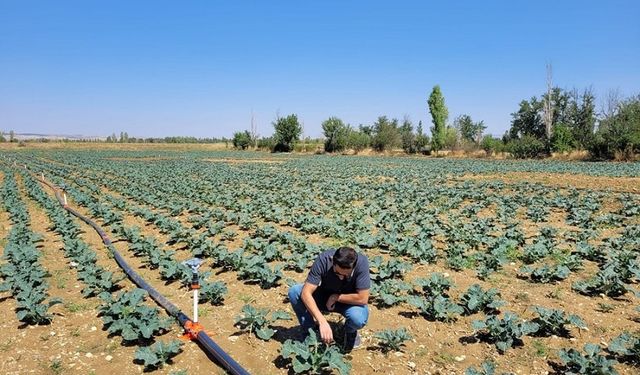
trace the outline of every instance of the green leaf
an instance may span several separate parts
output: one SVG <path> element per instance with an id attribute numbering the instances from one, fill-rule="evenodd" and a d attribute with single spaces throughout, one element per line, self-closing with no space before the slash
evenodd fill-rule
<path id="1" fill-rule="evenodd" d="M 276 332 L 272 329 L 267 327 L 263 327 L 255 330 L 256 336 L 266 341 L 268 341 L 275 333 Z"/>

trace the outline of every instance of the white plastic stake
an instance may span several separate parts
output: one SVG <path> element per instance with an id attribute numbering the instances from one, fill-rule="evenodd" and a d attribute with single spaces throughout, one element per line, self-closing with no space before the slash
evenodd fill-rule
<path id="1" fill-rule="evenodd" d="M 66 193 L 63 193 L 64 203 L 65 207 L 67 204 L 67 200 Z"/>
<path id="2" fill-rule="evenodd" d="M 46 181 L 45 180 L 43 172 L 41 173 L 42 181 Z"/>
<path id="3" fill-rule="evenodd" d="M 198 289 L 194 289 L 193 292 L 194 310 L 194 322 L 197 323 L 198 321 L 198 294 L 199 290 Z"/>

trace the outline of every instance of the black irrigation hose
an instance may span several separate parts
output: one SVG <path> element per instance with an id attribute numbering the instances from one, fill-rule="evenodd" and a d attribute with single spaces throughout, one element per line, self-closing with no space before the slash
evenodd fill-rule
<path id="1" fill-rule="evenodd" d="M 134 283 L 148 292 L 152 299 L 178 320 L 182 327 L 197 340 L 199 344 L 225 368 L 230 374 L 237 375 L 248 375 L 250 374 L 235 361 L 218 345 L 211 339 L 203 329 L 199 329 L 187 315 L 180 311 L 178 307 L 173 304 L 148 283 L 128 265 L 121 255 L 112 244 L 106 233 L 94 222 L 68 206 L 56 186 L 45 180 L 43 175 L 42 178 L 37 180 L 44 183 L 53 190 L 59 203 L 63 208 L 89 225 L 94 228 L 101 237 L 103 242 L 112 253 L 117 263 Z"/>

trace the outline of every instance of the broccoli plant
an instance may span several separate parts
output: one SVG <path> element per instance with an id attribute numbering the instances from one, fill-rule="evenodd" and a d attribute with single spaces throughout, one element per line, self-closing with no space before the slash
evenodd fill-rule
<path id="1" fill-rule="evenodd" d="M 539 260 L 544 258 L 550 254 L 551 250 L 547 241 L 538 241 L 530 245 L 525 246 L 521 258 L 522 261 L 527 264 L 532 264 Z"/>
<path id="2" fill-rule="evenodd" d="M 583 259 L 584 259 L 596 262 L 600 264 L 605 264 L 607 257 L 607 255 L 602 246 L 595 247 L 587 242 L 581 241 L 576 244 L 576 250 L 575 254 Z"/>
<path id="3" fill-rule="evenodd" d="M 482 331 L 482 336 L 486 337 L 489 341 L 493 342 L 500 353 L 503 354 L 506 350 L 510 348 L 515 344 L 521 343 L 521 337 L 535 332 L 540 328 L 537 323 L 521 321 L 516 314 L 509 312 L 505 312 L 502 319 L 494 315 L 490 316 L 483 321 L 479 320 L 473 321 L 472 324 L 474 331 Z"/>
<path id="4" fill-rule="evenodd" d="M 636 279 L 640 280 L 640 263 L 637 252 L 631 251 L 618 251 L 613 253 L 611 263 L 610 261 L 610 266 L 614 268 L 617 274 L 619 274 L 621 278 L 624 282 L 632 282 L 633 279 Z"/>
<path id="5" fill-rule="evenodd" d="M 116 290 L 119 288 L 118 283 L 126 277 L 122 274 L 116 276 L 111 272 L 105 270 L 99 267 L 93 267 L 78 273 L 78 278 L 84 282 L 85 286 L 82 290 L 82 295 L 85 297 L 89 297 L 98 295 L 102 292 L 111 292 Z"/>
<path id="6" fill-rule="evenodd" d="M 200 296 L 199 303 L 209 302 L 213 305 L 219 305 L 223 303 L 224 297 L 227 292 L 227 288 L 225 283 L 219 281 L 211 282 L 205 281 L 200 284 L 199 298 Z"/>
<path id="7" fill-rule="evenodd" d="M 496 363 L 490 360 L 485 360 L 481 365 L 479 370 L 474 367 L 470 367 L 465 370 L 465 375 L 496 375 Z M 502 375 L 511 375 L 511 373 L 502 373 Z"/>
<path id="8" fill-rule="evenodd" d="M 380 340 L 378 344 L 381 349 L 384 353 L 391 351 L 401 351 L 405 341 L 411 340 L 413 338 L 404 327 L 396 330 L 386 329 L 375 334 L 374 337 Z"/>
<path id="9" fill-rule="evenodd" d="M 425 295 L 429 295 L 433 296 L 440 295 L 447 295 L 447 292 L 453 285 L 451 281 L 441 273 L 432 273 L 429 278 L 420 278 L 415 280 L 415 284 L 420 287 Z"/>
<path id="10" fill-rule="evenodd" d="M 504 238 L 500 238 L 493 243 L 490 251 L 486 253 L 475 253 L 475 259 L 477 263 L 476 272 L 479 278 L 483 280 L 487 278 L 491 274 L 501 269 L 503 265 L 509 261 L 509 259 L 515 251 L 517 244 L 515 241 Z"/>
<path id="11" fill-rule="evenodd" d="M 393 279 L 390 279 L 379 282 L 372 282 L 371 289 L 371 295 L 374 299 L 378 307 L 389 307 L 394 306 L 405 300 L 404 292 L 411 290 L 411 286 L 404 282 Z"/>
<path id="12" fill-rule="evenodd" d="M 493 288 L 486 291 L 483 290 L 480 285 L 474 283 L 461 297 L 461 302 L 460 304 L 463 308 L 466 315 L 470 315 L 481 311 L 488 312 L 496 312 L 498 308 L 506 304 L 506 302 L 499 299 L 500 293 L 497 289 Z"/>
<path id="13" fill-rule="evenodd" d="M 238 271 L 238 278 L 252 282 L 258 283 L 262 289 L 267 289 L 278 285 L 283 276 L 281 271 L 284 266 L 280 264 L 273 267 L 273 269 L 268 266 L 264 257 L 255 255 L 245 258 L 244 262 Z"/>
<path id="14" fill-rule="evenodd" d="M 422 289 L 422 295 L 412 295 L 406 298 L 408 303 L 418 308 L 426 318 L 440 321 L 451 322 L 456 320 L 458 315 L 463 313 L 464 309 L 451 301 L 447 292 L 453 285 L 451 281 L 441 273 L 432 273 L 429 278 L 420 278 L 415 281 L 418 286 Z"/>
<path id="15" fill-rule="evenodd" d="M 299 374 L 319 374 L 336 369 L 342 375 L 349 374 L 351 367 L 350 363 L 346 362 L 337 347 L 333 345 L 326 345 L 319 341 L 314 331 L 311 328 L 307 337 L 303 342 L 295 341 L 289 339 L 284 342 L 281 349 L 281 356 L 286 359 L 291 359 L 291 367 L 294 373 Z"/>
<path id="16" fill-rule="evenodd" d="M 540 326 L 537 333 L 543 335 L 552 335 L 565 336 L 569 333 L 564 325 L 571 324 L 580 329 L 584 329 L 587 328 L 585 323 L 578 315 L 566 315 L 564 311 L 555 309 L 549 309 L 537 306 L 533 310 L 539 315 L 532 321 Z"/>
<path id="17" fill-rule="evenodd" d="M 145 347 L 141 347 L 136 350 L 134 360 L 143 364 L 146 371 L 162 368 L 166 364 L 171 363 L 171 359 L 182 352 L 183 343 L 177 340 L 173 340 L 167 343 L 159 341 L 152 345 Z"/>
<path id="18" fill-rule="evenodd" d="M 555 281 L 559 281 L 563 280 L 567 278 L 571 272 L 569 268 L 564 265 L 556 265 L 552 266 L 544 265 L 538 268 L 535 268 L 528 266 L 521 267 L 519 271 L 519 277 L 530 277 L 530 280 L 536 283 L 550 283 Z"/>
<path id="19" fill-rule="evenodd" d="M 437 257 L 436 251 L 431 241 L 428 237 L 421 233 L 421 235 L 416 238 L 409 238 L 398 243 L 396 254 L 402 256 L 402 255 L 410 257 L 413 260 L 423 264 L 430 263 L 434 263 Z"/>
<path id="20" fill-rule="evenodd" d="M 625 358 L 632 359 L 636 361 L 636 362 L 640 362 L 640 335 L 635 335 L 625 332 L 615 338 L 609 343 L 608 350 L 613 353 L 617 354 Z"/>
<path id="21" fill-rule="evenodd" d="M 26 288 L 19 292 L 16 297 L 16 313 L 18 320 L 19 320 L 28 324 L 46 324 L 50 323 L 52 319 L 52 315 L 48 313 L 48 309 L 52 306 L 64 302 L 59 298 L 51 298 L 47 303 L 45 300 L 47 296 L 46 287 L 42 286 L 37 286 L 39 287 Z"/>
<path id="22" fill-rule="evenodd" d="M 577 281 L 572 285 L 572 288 L 582 294 L 591 296 L 600 294 L 604 294 L 610 297 L 617 297 L 623 295 L 627 292 L 627 288 L 620 274 L 618 273 L 613 265 L 610 265 L 600 270 L 592 278 L 587 280 Z"/>
<path id="23" fill-rule="evenodd" d="M 426 318 L 446 322 L 452 322 L 456 320 L 458 316 L 464 312 L 464 309 L 460 306 L 456 304 L 448 297 L 440 295 L 430 296 L 425 297 L 417 296 L 409 296 L 407 300 L 408 303 L 418 308 Z"/>
<path id="24" fill-rule="evenodd" d="M 143 304 L 147 294 L 145 290 L 136 288 L 129 292 L 125 292 L 119 293 L 114 299 L 109 292 L 103 292 L 99 296 L 104 302 L 98 309 L 108 333 L 122 336 L 123 340 L 131 342 L 136 341 L 150 340 L 155 335 L 166 331 L 169 327 L 171 323 L 171 319 L 161 319 L 158 315 L 158 309 L 149 307 Z"/>
<path id="25" fill-rule="evenodd" d="M 291 320 L 290 316 L 287 312 L 280 310 L 274 311 L 268 316 L 271 310 L 264 308 L 256 308 L 250 305 L 244 305 L 242 309 L 242 314 L 237 317 L 236 318 L 234 325 L 238 326 L 244 332 L 254 333 L 260 339 L 267 341 L 276 333 L 270 326 L 273 323 L 278 320 Z"/>
<path id="26" fill-rule="evenodd" d="M 380 281 L 388 279 L 397 278 L 402 278 L 404 274 L 412 268 L 410 264 L 399 260 L 396 258 L 392 258 L 387 262 L 383 262 L 382 256 L 376 256 L 371 259 L 370 266 L 372 270 L 371 275 L 371 281 Z"/>
<path id="27" fill-rule="evenodd" d="M 601 350 L 600 346 L 593 344 L 586 344 L 583 349 L 584 349 L 585 355 L 574 349 L 564 350 L 565 349 L 559 351 L 558 355 L 564 366 L 563 374 L 573 375 L 582 374 L 588 375 L 595 374 L 599 374 L 614 375 L 618 374 L 613 366 L 617 363 L 615 360 L 610 360 L 599 354 Z"/>

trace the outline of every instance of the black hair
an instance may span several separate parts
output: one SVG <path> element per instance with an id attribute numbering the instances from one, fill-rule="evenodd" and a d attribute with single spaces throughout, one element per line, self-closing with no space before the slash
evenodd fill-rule
<path id="1" fill-rule="evenodd" d="M 354 268 L 358 256 L 356 252 L 353 248 L 347 247 L 341 247 L 336 250 L 333 256 L 333 264 L 346 269 L 350 269 Z"/>

